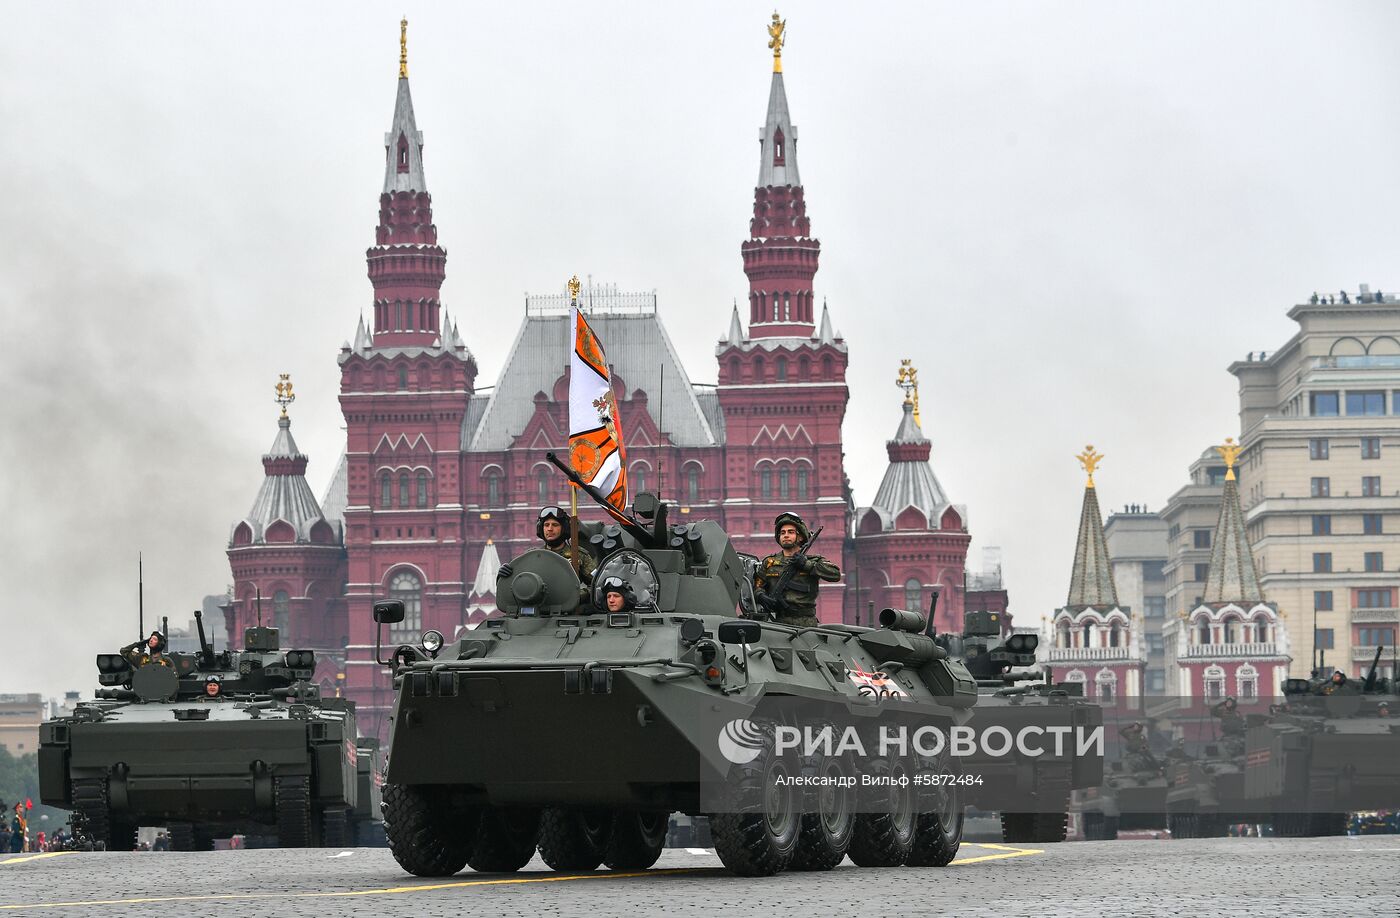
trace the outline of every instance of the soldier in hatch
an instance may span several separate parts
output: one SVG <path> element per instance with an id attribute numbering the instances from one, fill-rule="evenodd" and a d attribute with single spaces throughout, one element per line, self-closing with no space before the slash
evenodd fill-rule
<path id="1" fill-rule="evenodd" d="M 569 515 L 558 505 L 542 508 L 538 516 L 536 528 L 537 537 L 544 542 L 544 548 L 565 558 L 573 567 L 573 547 L 570 540 L 571 526 Z M 595 571 L 596 563 L 589 552 L 580 547 L 580 563 L 576 570 L 583 585 L 589 583 Z M 510 563 L 505 563 L 498 569 L 497 580 L 511 576 L 513 569 Z"/>
<path id="2" fill-rule="evenodd" d="M 150 663 L 169 666 L 171 661 L 163 655 L 167 645 L 165 637 L 158 631 L 152 631 L 149 637 L 143 641 L 138 641 L 124 648 L 122 652 L 132 666 L 136 667 Z"/>
<path id="3" fill-rule="evenodd" d="M 774 534 L 781 551 L 763 559 L 755 574 L 756 599 L 761 609 L 772 614 L 778 623 L 800 627 L 813 627 L 819 624 L 816 614 L 817 595 L 820 581 L 837 582 L 842 574 L 837 565 L 819 556 L 806 554 L 804 550 L 811 538 L 809 529 L 799 515 L 785 511 L 775 519 Z M 794 570 L 781 594 L 777 596 L 779 582 L 790 567 Z"/>
<path id="4" fill-rule="evenodd" d="M 635 607 L 635 595 L 631 586 L 620 576 L 608 576 L 602 582 L 602 595 L 604 611 L 612 613 L 632 611 Z"/>
<path id="5" fill-rule="evenodd" d="M 1221 721 L 1222 734 L 1226 736 L 1243 735 L 1246 730 L 1246 724 L 1242 715 L 1238 712 L 1236 700 L 1232 695 L 1212 707 L 1212 714 Z"/>

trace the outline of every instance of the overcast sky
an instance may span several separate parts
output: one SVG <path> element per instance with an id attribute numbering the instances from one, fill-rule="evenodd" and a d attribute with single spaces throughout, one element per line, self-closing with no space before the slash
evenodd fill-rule
<path id="1" fill-rule="evenodd" d="M 894 372 L 905 356 L 920 368 L 923 423 L 943 488 L 969 511 L 975 570 L 983 545 L 1000 545 L 1017 622 L 1030 623 L 1065 600 L 1084 478 L 1072 456 L 1090 441 L 1108 456 L 1097 477 L 1105 510 L 1134 501 L 1160 508 L 1203 448 L 1238 432 L 1236 381 L 1224 369 L 1251 350 L 1276 350 L 1295 330 L 1285 311 L 1317 290 L 1398 287 L 1400 127 L 1400 7 L 1387 3 L 959 3 L 789 5 L 785 74 L 813 228 L 823 245 L 816 287 L 850 346 L 847 466 L 860 504 L 874 496 L 900 412 Z M 229 582 L 226 536 L 252 503 L 275 427 L 276 374 L 290 371 L 298 393 L 293 426 L 320 495 L 342 448 L 336 353 L 371 300 L 363 253 L 372 242 L 397 73 L 399 7 L 359 4 L 10 4 L 0 36 L 0 341 L 4 362 L 0 580 L 8 594 L 0 691 L 92 690 L 92 656 L 136 637 L 136 550 L 145 550 L 147 613 L 178 620 Z M 443 298 L 490 385 L 498 374 L 529 292 L 554 292 L 571 273 L 658 294 L 665 323 L 695 382 L 715 381 L 713 346 L 747 287 L 738 250 L 748 225 L 771 68 L 764 3 L 569 3 L 495 6 L 409 2 L 410 75 L 440 239 L 450 255 Z"/>

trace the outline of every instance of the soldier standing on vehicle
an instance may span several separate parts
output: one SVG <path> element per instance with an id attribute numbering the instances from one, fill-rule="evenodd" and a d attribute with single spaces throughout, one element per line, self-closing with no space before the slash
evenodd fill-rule
<path id="1" fill-rule="evenodd" d="M 755 574 L 756 600 L 760 608 L 773 614 L 778 623 L 799 627 L 813 627 L 819 624 L 816 614 L 819 581 L 837 582 L 842 574 L 837 565 L 820 556 L 806 554 L 804 550 L 811 540 L 810 531 L 799 515 L 785 511 L 774 520 L 774 536 L 781 550 L 763 559 Z M 778 596 L 780 582 L 790 568 L 792 572 Z"/>
<path id="2" fill-rule="evenodd" d="M 591 582 L 596 566 L 593 556 L 581 547 L 579 565 L 575 567 L 573 561 L 573 547 L 570 541 L 571 529 L 570 516 L 558 505 L 542 508 L 537 519 L 536 534 L 544 543 L 544 548 L 565 558 L 580 577 L 581 585 L 581 596 L 586 601 L 587 585 Z M 510 577 L 514 571 L 512 565 L 508 562 L 501 565 L 497 573 L 497 581 Z"/>

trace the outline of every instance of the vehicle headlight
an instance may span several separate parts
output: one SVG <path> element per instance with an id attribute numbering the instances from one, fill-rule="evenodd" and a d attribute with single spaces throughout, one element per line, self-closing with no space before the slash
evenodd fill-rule
<path id="1" fill-rule="evenodd" d="M 427 630 L 421 634 L 420 643 L 424 650 L 431 654 L 435 654 L 440 650 L 444 643 L 444 638 L 442 634 L 435 630 Z"/>

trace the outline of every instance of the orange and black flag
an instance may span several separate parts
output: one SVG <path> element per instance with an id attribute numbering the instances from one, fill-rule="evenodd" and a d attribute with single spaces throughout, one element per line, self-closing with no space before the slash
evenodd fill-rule
<path id="1" fill-rule="evenodd" d="M 625 514 L 627 503 L 626 458 L 618 411 L 603 347 L 577 306 L 571 306 L 572 348 L 569 389 L 570 463 L 582 479 L 606 497 L 610 505 L 620 514 Z"/>

